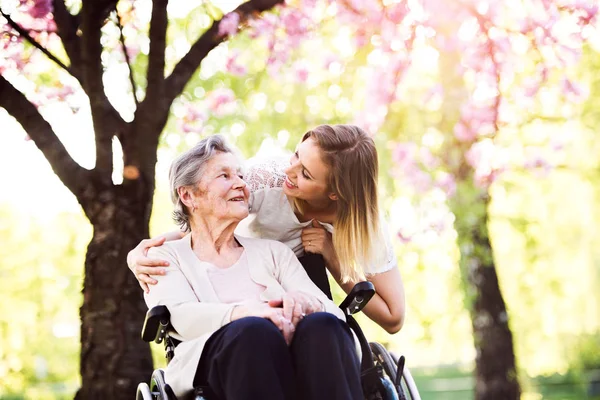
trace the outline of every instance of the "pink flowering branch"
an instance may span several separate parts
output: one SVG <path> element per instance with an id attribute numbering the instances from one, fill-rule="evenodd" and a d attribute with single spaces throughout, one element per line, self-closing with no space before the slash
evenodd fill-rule
<path id="1" fill-rule="evenodd" d="M 19 35 L 32 45 L 39 50 L 55 63 L 66 71 L 70 74 L 72 74 L 71 69 L 67 66 L 48 50 L 39 43 L 32 37 L 28 31 L 23 28 L 18 24 L 7 14 L 0 10 L 0 14 L 6 19 L 10 27 L 16 31 Z"/>
<path id="2" fill-rule="evenodd" d="M 194 43 L 188 53 L 178 62 L 170 76 L 166 79 L 165 98 L 163 102 L 164 107 L 168 107 L 171 103 L 183 90 L 186 84 L 207 54 L 224 40 L 226 36 L 218 34 L 220 21 L 215 21 L 209 29 L 203 33 L 199 39 Z M 283 0 L 251 0 L 242 4 L 232 11 L 240 15 L 240 21 L 246 20 L 254 15 L 270 9 L 279 4 L 283 3 Z"/>
<path id="3" fill-rule="evenodd" d="M 492 121 L 494 128 L 494 134 L 499 131 L 498 122 L 499 110 L 501 98 L 501 89 L 500 85 L 501 79 L 501 68 L 496 56 L 497 49 L 489 33 L 490 26 L 480 13 L 476 12 L 474 14 L 478 22 L 480 29 L 486 40 L 486 50 L 490 60 L 491 60 L 493 67 L 492 73 L 494 74 L 496 91 L 497 91 L 492 107 L 493 113 Z"/>

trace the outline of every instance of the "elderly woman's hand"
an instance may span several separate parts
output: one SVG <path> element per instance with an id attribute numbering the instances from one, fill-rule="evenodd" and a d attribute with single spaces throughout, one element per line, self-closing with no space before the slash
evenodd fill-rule
<path id="1" fill-rule="evenodd" d="M 286 318 L 282 309 L 271 307 L 268 303 L 258 302 L 249 302 L 247 303 L 235 306 L 231 314 L 231 321 L 252 316 L 268 319 L 274 323 L 277 328 L 281 331 L 288 346 L 292 341 L 295 328 L 290 319 Z"/>
<path id="2" fill-rule="evenodd" d="M 155 285 L 158 282 L 149 275 L 165 275 L 165 270 L 157 267 L 170 265 L 166 260 L 152 259 L 147 257 L 148 248 L 159 246 L 163 244 L 166 238 L 164 236 L 152 239 L 144 239 L 133 249 L 127 254 L 127 262 L 128 266 L 135 276 L 143 290 L 147 293 L 149 292 L 149 284 Z"/>
<path id="3" fill-rule="evenodd" d="M 324 304 L 316 297 L 306 293 L 296 291 L 286 293 L 281 299 L 271 300 L 269 302 L 270 307 L 277 307 L 283 310 L 283 315 L 286 319 L 291 320 L 292 324 L 295 326 L 301 321 L 304 316 L 317 312 L 324 311 Z"/>

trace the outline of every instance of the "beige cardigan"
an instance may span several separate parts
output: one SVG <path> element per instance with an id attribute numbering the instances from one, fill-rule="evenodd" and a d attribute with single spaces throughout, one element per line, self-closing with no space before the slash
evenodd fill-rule
<path id="1" fill-rule="evenodd" d="M 158 281 L 157 285 L 151 286 L 149 294 L 145 294 L 146 303 L 149 308 L 159 305 L 166 305 L 171 313 L 171 322 L 177 333 L 172 336 L 182 341 L 175 350 L 175 356 L 165 370 L 165 379 L 179 398 L 193 389 L 193 381 L 204 345 L 211 334 L 229 322 L 231 313 L 235 304 L 226 304 L 220 302 L 210 282 L 207 271 L 207 263 L 198 259 L 191 247 L 191 233 L 181 239 L 168 242 L 159 247 L 149 249 L 148 256 L 152 258 L 163 259 L 170 263 L 165 276 L 154 276 Z M 344 313 L 318 289 L 308 276 L 293 252 L 286 245 L 276 241 L 241 237 L 236 235 L 236 239 L 244 247 L 252 280 L 266 288 L 259 298 L 264 301 L 280 298 L 287 291 L 300 291 L 316 296 L 323 302 L 326 310 L 345 321 Z"/>

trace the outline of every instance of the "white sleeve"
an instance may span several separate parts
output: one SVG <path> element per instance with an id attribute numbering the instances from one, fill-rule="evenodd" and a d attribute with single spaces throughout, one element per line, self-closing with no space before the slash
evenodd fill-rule
<path id="1" fill-rule="evenodd" d="M 379 234 L 380 242 L 378 243 L 373 243 L 372 248 L 372 253 L 375 257 L 376 261 L 364 267 L 364 271 L 366 275 L 373 275 L 383 273 L 397 267 L 397 262 L 394 250 L 390 238 L 390 233 L 387 224 L 383 218 L 380 218 L 380 236 Z M 380 254 L 383 256 L 378 258 L 376 254 Z"/>
<path id="2" fill-rule="evenodd" d="M 268 159 L 251 159 L 247 162 L 247 166 L 244 175 L 244 179 L 251 193 L 250 200 L 250 212 L 254 214 L 260 207 L 264 198 L 264 194 L 265 190 L 283 186 L 286 177 L 284 170 L 289 164 L 289 159 L 280 157 Z"/>
<path id="3" fill-rule="evenodd" d="M 229 322 L 231 312 L 234 306 L 233 304 L 215 303 L 201 303 L 197 297 L 190 284 L 180 268 L 178 259 L 167 246 L 149 248 L 148 257 L 164 259 L 170 263 L 169 267 L 165 268 L 167 274 L 154 276 L 158 283 L 151 286 L 148 294 L 144 294 L 146 303 L 149 308 L 159 305 L 166 305 L 171 315 L 170 322 L 177 333 L 185 340 L 189 340 L 217 330 L 224 325 Z"/>

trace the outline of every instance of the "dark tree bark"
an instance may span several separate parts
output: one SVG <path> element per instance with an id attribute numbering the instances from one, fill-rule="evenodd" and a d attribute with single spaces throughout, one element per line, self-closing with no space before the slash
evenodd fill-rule
<path id="1" fill-rule="evenodd" d="M 450 207 L 456 219 L 454 225 L 458 235 L 458 244 L 460 252 L 460 268 L 464 289 L 466 308 L 470 311 L 476 354 L 475 377 L 475 400 L 516 400 L 520 398 L 520 389 L 516 367 L 512 334 L 508 322 L 508 315 L 499 282 L 493 257 L 493 251 L 488 232 L 488 213 L 489 197 L 488 188 L 477 188 L 474 183 L 474 170 L 466 161 L 466 155 L 471 143 L 463 143 L 449 138 L 444 149 L 444 163 L 449 172 L 454 176 L 457 184 L 457 191 L 450 202 Z M 467 101 L 463 78 L 457 73 L 457 67 L 460 63 L 460 54 L 443 51 L 440 55 L 440 71 L 445 95 L 439 127 L 442 132 L 452 132 L 460 116 L 460 106 Z"/>
<path id="2" fill-rule="evenodd" d="M 4 14 L 17 33 L 49 57 L 59 68 L 75 77 L 89 98 L 96 145 L 96 165 L 93 170 L 85 170 L 72 159 L 47 122 L 32 103 L 10 82 L 0 75 L 0 106 L 19 122 L 49 162 L 53 170 L 65 185 L 76 197 L 93 227 L 93 237 L 87 249 L 83 290 L 83 303 L 80 309 L 81 323 L 81 346 L 80 367 L 82 384 L 76 399 L 132 399 L 139 382 L 149 380 L 153 368 L 149 346 L 139 338 L 146 309 L 142 291 L 126 265 L 126 255 L 140 240 L 149 236 L 149 221 L 155 184 L 154 175 L 159 137 L 167 121 L 172 103 L 180 95 L 206 55 L 226 38 L 218 35 L 218 20 L 202 34 L 168 77 L 164 76 L 166 37 L 168 23 L 167 0 L 154 0 L 150 28 L 149 67 L 146 76 L 146 97 L 138 105 L 133 122 L 126 123 L 108 101 L 103 84 L 101 30 L 111 12 L 115 11 L 117 0 L 83 0 L 80 14 L 71 15 L 62 0 L 53 0 L 53 14 L 57 29 L 70 63 L 63 62 L 41 46 L 23 29 Z M 112 184 L 112 139 L 118 137 L 122 146 L 125 165 L 131 173 L 126 175 L 122 184 Z M 242 22 L 283 2 L 283 0 L 250 0 L 236 8 Z"/>
<path id="3" fill-rule="evenodd" d="M 132 398 L 138 383 L 147 379 L 152 370 L 152 361 L 149 346 L 140 339 L 140 331 L 146 310 L 141 291 L 134 277 L 124 264 L 126 253 L 142 239 L 149 236 L 148 226 L 152 195 L 151 186 L 138 181 L 125 185 L 104 188 L 93 197 L 86 197 L 81 204 L 93 223 L 93 237 L 87 249 L 83 293 L 83 303 L 80 310 L 81 320 L 81 366 L 82 386 L 77 394 L 76 399 L 121 399 Z"/>
<path id="4" fill-rule="evenodd" d="M 502 295 L 493 257 L 493 252 L 488 233 L 488 215 L 489 197 L 487 190 L 474 187 L 472 178 L 463 182 L 451 204 L 451 208 L 456 216 L 455 228 L 457 231 L 461 257 L 460 266 L 466 293 L 466 300 L 470 313 L 476 352 L 476 377 L 475 400 L 511 400 L 520 398 L 520 389 L 517 373 L 512 334 L 509 326 L 507 309 Z"/>

